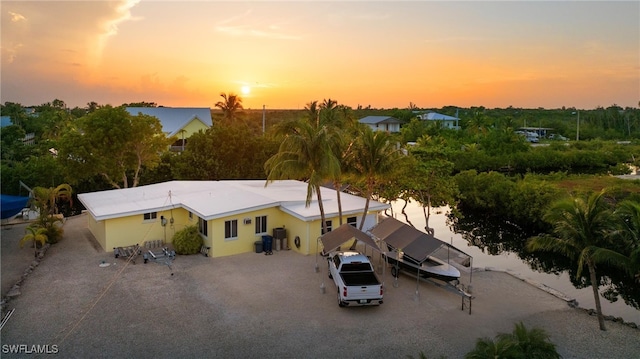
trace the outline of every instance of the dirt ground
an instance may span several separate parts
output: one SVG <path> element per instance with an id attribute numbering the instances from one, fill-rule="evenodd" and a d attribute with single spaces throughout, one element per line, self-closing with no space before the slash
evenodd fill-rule
<path id="1" fill-rule="evenodd" d="M 2 357 L 30 357 L 25 351 L 38 344 L 66 358 L 102 357 L 107 358 L 231 357 L 260 358 L 395 358 L 418 357 L 422 351 L 430 358 L 460 358 L 474 347 L 476 339 L 512 331 L 515 323 L 522 321 L 528 328 L 537 327 L 545 330 L 564 358 L 626 358 L 640 353 L 640 330 L 615 322 L 607 322 L 608 331 L 599 331 L 596 317 L 567 305 L 565 301 L 500 271 L 474 271 L 472 281 L 474 298 L 471 309 L 461 310 L 462 301 L 459 296 L 429 283 L 418 283 L 412 278 L 402 275 L 396 283 L 385 269 L 385 304 L 374 307 L 338 307 L 335 287 L 327 275 L 326 264 L 321 257 L 299 255 L 292 251 L 276 251 L 270 256 L 254 253 L 212 259 L 201 255 L 176 257 L 172 267 L 156 263 L 143 264 L 142 258 L 130 265 L 99 248 L 86 226 L 86 214 L 66 220 L 64 240 L 50 248 L 43 260 L 21 287 L 22 294 L 9 302 L 8 308 L 15 310 L 1 332 Z M 31 263 L 33 252 L 15 249 L 24 230 L 17 226 L 2 229 L 2 294 L 21 273 L 20 265 Z M 9 352 L 11 345 L 27 347 L 18 354 Z M 468 283 L 468 274 L 464 273 L 462 283 Z"/>

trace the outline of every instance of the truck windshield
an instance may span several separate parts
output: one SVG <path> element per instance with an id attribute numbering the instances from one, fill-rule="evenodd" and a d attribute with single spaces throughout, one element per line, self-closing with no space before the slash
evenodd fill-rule
<path id="1" fill-rule="evenodd" d="M 353 272 L 372 271 L 371 267 L 369 263 L 344 263 L 341 269 L 342 272 Z"/>

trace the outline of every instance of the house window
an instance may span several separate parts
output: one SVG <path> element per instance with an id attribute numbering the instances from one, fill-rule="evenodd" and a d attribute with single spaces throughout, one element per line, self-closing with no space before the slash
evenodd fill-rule
<path id="1" fill-rule="evenodd" d="M 326 222 L 325 220 L 326 229 L 326 233 L 331 232 L 332 230 L 332 220 L 327 220 Z M 321 229 L 321 231 L 324 235 L 324 232 L 322 232 L 323 229 Z"/>
<path id="2" fill-rule="evenodd" d="M 348 217 L 347 220 L 347 224 L 348 224 L 356 228 L 357 228 L 357 217 Z"/>
<path id="3" fill-rule="evenodd" d="M 157 212 L 151 212 L 149 213 L 144 213 L 144 220 L 147 221 L 155 220 L 157 217 Z"/>
<path id="4" fill-rule="evenodd" d="M 238 221 L 236 220 L 228 220 L 230 221 L 225 221 L 225 239 L 233 239 L 238 237 Z"/>
<path id="5" fill-rule="evenodd" d="M 255 233 L 258 234 L 267 233 L 267 216 L 259 216 L 255 217 Z"/>
<path id="6" fill-rule="evenodd" d="M 205 236 L 208 236 L 208 222 L 205 220 L 201 218 L 199 218 L 198 221 L 198 227 L 199 233 Z"/>
<path id="7" fill-rule="evenodd" d="M 188 213 L 188 216 L 189 220 L 193 220 L 193 214 L 190 210 Z"/>

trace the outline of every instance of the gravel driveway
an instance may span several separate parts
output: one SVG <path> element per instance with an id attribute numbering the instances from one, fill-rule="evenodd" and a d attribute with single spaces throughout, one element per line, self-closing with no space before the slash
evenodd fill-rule
<path id="1" fill-rule="evenodd" d="M 66 220 L 64 240 L 50 248 L 41 264 L 31 273 L 21 288 L 22 294 L 9 302 L 8 307 L 16 310 L 1 332 L 2 357 L 29 357 L 33 355 L 7 353 L 10 345 L 48 345 L 64 358 L 156 358 L 183 357 L 260 358 L 395 358 L 418 357 L 421 350 L 430 358 L 460 358 L 474 347 L 477 337 L 493 337 L 500 332 L 511 332 L 516 322 L 523 321 L 528 328 L 537 327 L 545 329 L 564 358 L 636 358 L 640 352 L 640 330 L 615 322 L 607 321 L 608 332 L 599 331 L 596 318 L 578 309 L 571 308 L 562 300 L 503 272 L 485 271 L 473 272 L 473 312 L 462 311 L 460 297 L 430 283 L 420 283 L 416 297 L 416 280 L 402 275 L 395 286 L 387 270 L 385 278 L 385 303 L 378 307 L 338 307 L 335 286 L 327 276 L 325 263 L 319 258 L 319 273 L 315 271 L 316 257 L 300 255 L 292 251 L 275 251 L 273 256 L 251 253 L 221 258 L 209 258 L 199 255 L 177 257 L 172 268 L 156 263 L 143 264 L 140 257 L 134 266 L 101 250 L 86 227 L 86 216 L 82 215 Z M 5 245 L 20 230 L 2 230 L 2 274 L 8 270 L 5 266 Z M 103 261 L 110 266 L 99 266 Z"/>

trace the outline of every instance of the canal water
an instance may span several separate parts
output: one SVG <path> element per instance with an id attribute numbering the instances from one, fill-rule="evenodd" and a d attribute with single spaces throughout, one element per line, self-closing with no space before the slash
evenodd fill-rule
<path id="1" fill-rule="evenodd" d="M 576 289 L 571 282 L 566 272 L 557 275 L 548 273 L 534 271 L 514 253 L 504 252 L 498 255 L 491 255 L 484 252 L 478 247 L 469 245 L 467 241 L 459 234 L 454 233 L 447 224 L 447 215 L 448 208 L 439 208 L 436 212 L 433 208 L 429 222 L 429 226 L 434 229 L 435 237 L 450 244 L 473 257 L 473 268 L 492 268 L 512 271 L 520 276 L 545 285 L 562 293 L 576 300 L 581 308 L 595 309 L 592 287 Z M 622 318 L 627 322 L 632 322 L 640 325 L 640 311 L 628 305 L 621 298 L 612 303 L 601 296 L 601 302 L 603 314 Z M 407 205 L 405 211 L 410 221 L 418 229 L 424 232 L 425 222 L 422 208 L 417 203 L 413 202 Z M 406 223 L 405 217 L 401 212 L 404 201 L 392 203 L 394 217 Z"/>

